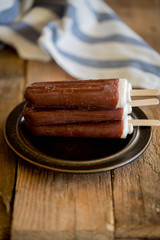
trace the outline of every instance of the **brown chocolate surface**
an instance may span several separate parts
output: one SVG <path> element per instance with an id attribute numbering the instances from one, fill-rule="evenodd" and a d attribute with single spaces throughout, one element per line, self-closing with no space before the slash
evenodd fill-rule
<path id="1" fill-rule="evenodd" d="M 68 81 L 46 82 L 36 82 L 30 85 L 26 88 L 25 95 L 25 99 L 28 104 L 32 106 L 43 107 L 51 107 L 74 108 L 113 108 L 117 106 L 119 96 L 118 95 L 118 85 L 119 79 L 104 79 L 100 80 L 82 80 Z"/>
<path id="2" fill-rule="evenodd" d="M 26 121 L 33 125 L 43 125 L 58 124 L 69 123 L 88 122 L 98 122 L 110 120 L 121 120 L 123 116 L 123 108 L 113 109 L 59 109 L 39 108 L 35 108 L 25 105 L 24 109 L 23 110 L 23 115 Z"/>
<path id="3" fill-rule="evenodd" d="M 68 137 L 82 137 L 87 138 L 85 137 L 96 138 L 119 138 L 122 136 L 124 124 L 123 120 L 119 120 L 115 121 L 109 121 L 96 123 L 92 123 L 62 124 L 55 124 L 51 125 L 35 126 L 30 124 L 26 121 L 25 120 L 25 124 L 29 131 L 31 131 L 34 135 L 39 136 L 47 136 Z"/>

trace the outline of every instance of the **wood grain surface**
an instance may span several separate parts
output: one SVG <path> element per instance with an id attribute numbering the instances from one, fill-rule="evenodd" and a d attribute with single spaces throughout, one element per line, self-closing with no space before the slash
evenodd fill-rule
<path id="1" fill-rule="evenodd" d="M 19 58 L 15 53 L 15 52 L 10 49 L 6 49 L 0 52 L 0 239 L 8 239 L 10 234 L 11 217 L 12 211 L 11 204 L 13 197 L 13 193 L 15 180 L 16 164 L 16 157 L 7 146 L 4 140 L 2 131 L 2 127 L 6 118 L 8 114 L 16 105 L 22 101 L 24 82 L 24 61 Z"/>
<path id="2" fill-rule="evenodd" d="M 23 62 L 14 51 L 7 47 L 0 52 L 0 153 L 0 240 L 26 240 L 39 239 L 48 240 L 53 239 L 62 240 L 68 239 L 89 240 L 91 239 L 102 240 L 119 238 L 124 239 L 155 238 L 160 239 L 160 166 L 159 162 L 160 156 L 160 128 L 152 127 L 153 137 L 149 147 L 143 155 L 130 164 L 110 172 L 106 172 L 93 174 L 69 174 L 57 173 L 36 167 L 29 164 L 20 159 L 16 165 L 17 158 L 9 149 L 4 142 L 2 135 L 2 123 L 14 106 L 21 102 L 23 98 L 24 88 L 29 84 L 35 81 L 44 81 L 73 79 L 53 61 L 49 63 L 43 63 L 36 61 Z M 127 24 L 141 36 L 154 48 L 160 52 L 160 31 L 159 27 L 160 17 L 160 0 L 107 0 L 107 2 Z M 142 107 L 143 110 L 149 118 L 160 118 L 160 106 L 155 106 L 151 107 Z"/>
<path id="3" fill-rule="evenodd" d="M 92 239 L 94 240 L 113 239 L 114 227 L 112 200 L 111 180 L 109 172 L 101 174 L 86 174 L 80 175 L 57 173 L 50 171 L 41 169 L 19 162 L 16 190 L 17 191 L 15 200 L 12 231 L 12 239 L 20 240 L 35 239 L 80 239 Z"/>

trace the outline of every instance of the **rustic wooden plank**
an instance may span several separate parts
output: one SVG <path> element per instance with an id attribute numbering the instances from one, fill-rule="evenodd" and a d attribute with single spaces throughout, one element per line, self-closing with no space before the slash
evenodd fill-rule
<path id="1" fill-rule="evenodd" d="M 147 151 L 137 160 L 131 164 L 112 172 L 114 207 L 116 234 L 114 235 L 118 238 L 160 238 L 160 194 L 159 196 L 160 188 L 160 168 L 159 164 L 160 154 L 159 152 L 160 148 L 160 141 L 159 139 L 160 129 L 155 127 L 153 130 L 153 136 L 151 144 Z M 160 51 L 159 42 L 160 30 L 159 32 L 160 12 L 160 1 L 143 0 L 141 1 L 136 0 L 132 1 L 122 0 L 107 0 L 107 2 L 130 27 L 147 41 L 152 47 L 158 51 Z M 144 107 L 142 108 L 149 118 L 160 119 L 160 111 L 158 106 L 154 107 Z"/>
<path id="2" fill-rule="evenodd" d="M 69 80 L 75 79 L 69 75 L 60 67 L 53 61 L 46 63 L 35 61 L 28 61 L 27 65 L 27 69 L 26 73 L 27 75 L 26 77 L 27 81 L 26 85 L 33 83 L 31 82 L 48 81 L 57 81 L 70 79 Z"/>
<path id="3" fill-rule="evenodd" d="M 19 165 L 16 189 L 17 192 L 15 200 L 12 233 L 12 239 L 21 240 L 28 239 L 65 239 L 112 239 L 114 227 L 111 196 L 112 196 L 110 181 L 110 173 L 90 174 L 81 175 L 57 173 L 31 166 L 20 161 Z"/>
<path id="4" fill-rule="evenodd" d="M 160 155 L 160 128 L 152 127 L 153 135 L 151 143 L 149 147 L 144 154 L 132 163 L 122 168 L 113 171 L 113 192 L 116 228 L 116 238 L 160 238 L 160 167 L 159 163 Z M 154 118 L 160 119 L 160 106 L 156 106 L 152 107 L 143 107 L 143 111 L 147 114 L 148 118 Z"/>
<path id="5" fill-rule="evenodd" d="M 34 167 L 23 162 L 19 162 L 18 169 L 15 201 L 14 208 L 12 230 L 12 240 L 37 239 L 79 239 L 95 239 L 99 240 L 104 239 L 113 239 L 114 227 L 111 181 L 110 173 L 84 174 L 77 175 L 73 174 L 54 173 L 54 172 Z M 27 85 L 34 81 L 43 81 L 72 79 L 68 74 L 67 74 L 53 62 L 47 64 L 32 61 L 28 63 L 27 72 Z"/>
<path id="6" fill-rule="evenodd" d="M 160 30 L 159 26 L 160 18 L 160 0 L 140 0 L 142 1 L 136 0 L 132 1 L 124 0 L 106 0 L 107 3 L 118 15 L 127 25 L 143 38 L 144 38 L 146 42 L 150 44 L 153 48 L 159 52 L 160 52 L 160 46 L 159 42 Z"/>
<path id="7" fill-rule="evenodd" d="M 6 144 L 3 137 L 2 127 L 3 123 L 7 116 L 10 111 L 22 100 L 22 96 L 24 68 L 24 61 L 17 57 L 16 53 L 12 49 L 7 48 L 0 52 L 0 114 L 0 172 L 0 239 L 8 239 L 10 234 L 11 217 L 12 211 L 11 206 L 11 202 L 13 198 L 13 192 L 15 180 L 16 163 L 16 159 L 14 154 L 9 149 Z"/>

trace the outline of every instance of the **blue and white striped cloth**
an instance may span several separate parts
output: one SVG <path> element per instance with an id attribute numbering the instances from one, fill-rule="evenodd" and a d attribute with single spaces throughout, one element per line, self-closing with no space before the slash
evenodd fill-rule
<path id="1" fill-rule="evenodd" d="M 0 41 L 14 47 L 22 58 L 27 59 L 46 61 L 53 59 L 67 72 L 71 75 L 79 79 L 97 79 L 118 77 L 119 78 L 126 78 L 132 83 L 133 87 L 154 88 L 160 89 L 160 55 L 153 49 L 140 37 L 127 26 L 103 0 L 21 0 L 0 0 Z"/>

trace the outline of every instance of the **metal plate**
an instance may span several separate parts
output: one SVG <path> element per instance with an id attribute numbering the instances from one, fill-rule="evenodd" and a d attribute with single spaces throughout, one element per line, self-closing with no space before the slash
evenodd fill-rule
<path id="1" fill-rule="evenodd" d="M 21 103 L 9 114 L 4 127 L 4 136 L 7 143 L 16 154 L 25 160 L 36 165 L 56 171 L 80 173 L 91 172 L 95 172 L 109 170 L 122 166 L 134 160 L 144 152 L 148 146 L 151 140 L 151 127 L 135 127 L 133 134 L 128 136 L 126 139 L 114 139 L 72 138 L 50 137 L 37 137 L 28 132 L 23 123 L 22 110 L 25 103 Z M 138 108 L 133 108 L 132 116 L 133 118 L 146 119 L 146 115 Z"/>

